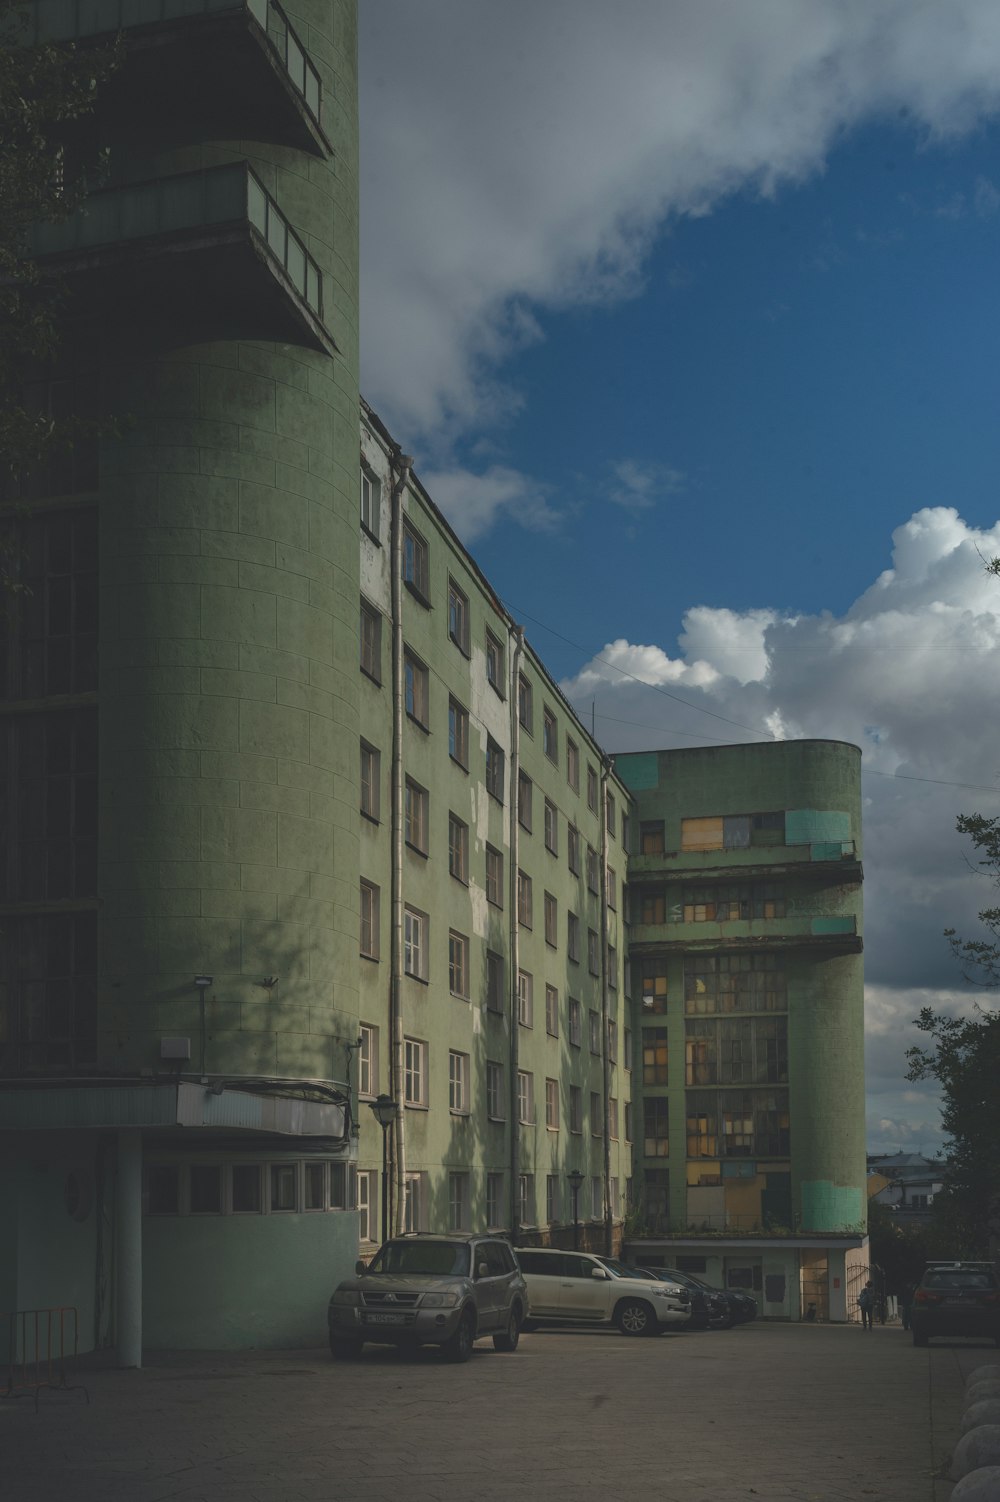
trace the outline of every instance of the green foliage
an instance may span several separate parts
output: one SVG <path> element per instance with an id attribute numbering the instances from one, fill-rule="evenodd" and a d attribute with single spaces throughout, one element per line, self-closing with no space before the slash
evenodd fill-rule
<path id="1" fill-rule="evenodd" d="M 30 254 L 32 225 L 62 221 L 76 212 L 101 171 L 100 152 L 79 150 L 81 121 L 92 114 L 99 87 L 117 65 L 118 53 L 78 50 L 70 45 L 36 44 L 30 40 L 29 12 L 11 0 L 0 0 L 0 483 L 43 459 L 54 448 L 70 444 L 80 435 L 81 424 L 73 419 L 60 422 L 28 406 L 22 393 L 27 373 L 44 367 L 58 348 L 63 289 L 55 278 L 44 275 Z M 14 584 L 10 560 L 0 555 L 0 586 Z"/>

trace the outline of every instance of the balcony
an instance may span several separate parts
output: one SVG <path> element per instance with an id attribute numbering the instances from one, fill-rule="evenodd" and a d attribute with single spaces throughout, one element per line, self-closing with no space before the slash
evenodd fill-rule
<path id="1" fill-rule="evenodd" d="M 92 194 L 80 212 L 63 223 L 35 227 L 31 252 L 63 276 L 88 313 L 110 315 L 116 322 L 163 323 L 183 336 L 187 327 L 197 328 L 198 337 L 273 339 L 303 344 L 331 355 L 336 344 L 322 322 L 322 273 L 303 243 L 248 165 L 241 162 Z"/>
<path id="2" fill-rule="evenodd" d="M 189 120 L 195 100 L 199 120 L 221 137 L 266 139 L 326 156 L 333 150 L 322 126 L 322 89 L 320 75 L 278 0 L 36 0 L 33 10 L 35 39 L 102 44 L 121 34 L 126 50 L 126 65 L 115 74 L 102 92 L 101 107 L 105 120 L 154 121 L 159 129 L 179 116 Z"/>
<path id="3" fill-rule="evenodd" d="M 648 855 L 636 854 L 629 858 L 630 883 L 638 883 L 641 879 L 692 880 L 751 878 L 770 880 L 786 877 L 815 882 L 857 883 L 863 880 L 862 864 L 854 841 L 705 851 L 666 851 Z"/>
<path id="4" fill-rule="evenodd" d="M 648 952 L 682 951 L 686 953 L 705 951 L 760 949 L 769 951 L 805 946 L 859 953 L 863 947 L 855 915 L 793 915 L 776 919 L 758 919 L 692 923 L 676 922 L 660 925 L 633 924 L 631 935 L 631 952 L 633 957 Z"/>

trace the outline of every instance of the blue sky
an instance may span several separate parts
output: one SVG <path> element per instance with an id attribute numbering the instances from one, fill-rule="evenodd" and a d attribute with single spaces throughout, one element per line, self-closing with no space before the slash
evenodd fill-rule
<path id="1" fill-rule="evenodd" d="M 941 1136 L 933 1097 L 903 1081 L 911 1020 L 923 1004 L 962 1012 L 972 1001 L 940 935 L 946 925 L 970 932 L 995 894 L 971 872 L 954 824 L 960 810 L 1000 815 L 1000 712 L 994 691 L 1000 646 L 1000 583 L 984 576 L 983 559 L 1000 552 L 1000 295 L 1000 9 L 993 0 L 753 0 L 623 0 L 614 12 L 593 0 L 511 0 L 501 9 L 483 0 L 383 0 L 362 10 L 362 387 L 544 658 L 610 750 L 751 737 L 726 721 L 778 736 L 831 736 L 863 745 L 865 774 L 869 1135 L 872 1148 L 935 1147 Z"/>

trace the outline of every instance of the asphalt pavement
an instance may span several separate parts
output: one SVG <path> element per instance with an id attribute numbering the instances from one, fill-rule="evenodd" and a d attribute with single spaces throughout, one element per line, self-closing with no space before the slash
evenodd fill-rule
<path id="1" fill-rule="evenodd" d="M 848 1502 L 947 1502 L 952 1484 L 940 1480 L 957 1437 L 965 1374 L 998 1358 L 991 1345 L 954 1341 L 916 1350 L 903 1330 L 757 1323 L 725 1331 L 632 1339 L 611 1331 L 544 1330 L 523 1337 L 517 1353 L 501 1355 L 481 1341 L 468 1365 L 447 1365 L 434 1349 L 407 1354 L 368 1346 L 360 1362 L 332 1364 L 325 1349 L 242 1353 L 150 1355 L 142 1371 L 119 1371 L 85 1360 L 70 1391 L 41 1392 L 37 1414 L 31 1396 L 0 1402 L 0 1471 L 10 1502 L 318 1502 L 504 1502 L 525 1496 L 565 1499 L 656 1498 L 658 1502 Z"/>

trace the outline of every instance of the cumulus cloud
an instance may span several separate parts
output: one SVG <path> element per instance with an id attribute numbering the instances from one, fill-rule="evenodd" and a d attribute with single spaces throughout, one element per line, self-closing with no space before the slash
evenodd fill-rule
<path id="1" fill-rule="evenodd" d="M 726 196 L 742 189 L 770 195 L 820 169 L 827 151 L 854 125 L 884 116 L 910 120 L 920 141 L 964 132 L 1000 104 L 1000 10 L 992 0 L 953 0 L 948 6 L 881 0 L 626 0 L 614 9 L 593 0 L 509 0 L 503 7 L 483 0 L 383 0 L 362 8 L 362 292 L 363 380 L 366 393 L 410 444 L 447 446 L 456 434 L 508 415 L 519 400 L 501 376 L 508 356 L 539 336 L 536 312 L 626 298 L 640 288 L 648 246 L 676 216 L 709 214 Z M 995 189 L 985 179 L 969 193 L 976 213 L 994 212 Z"/>
<path id="2" fill-rule="evenodd" d="M 685 477 L 681 471 L 661 463 L 625 459 L 612 464 L 612 483 L 607 492 L 608 499 L 631 512 L 650 510 L 663 498 L 684 491 Z"/>
<path id="3" fill-rule="evenodd" d="M 588 710 L 595 700 L 598 735 L 610 749 L 631 750 L 715 740 L 732 741 L 790 737 L 834 738 L 856 743 L 863 749 L 866 939 L 870 1096 L 876 1122 L 890 1122 L 891 1147 L 908 1121 L 920 1140 L 940 1131 L 932 1093 L 904 1085 L 905 1048 L 921 1040 L 910 1025 L 923 1005 L 966 1011 L 980 995 L 965 988 L 942 932 L 946 926 L 975 935 L 979 909 L 995 904 L 995 891 L 954 826 L 958 811 L 1000 814 L 1000 704 L 994 691 L 1000 652 L 1000 583 L 984 571 L 984 560 L 1000 553 L 1000 524 L 984 532 L 971 527 L 951 508 L 927 508 L 916 513 L 894 532 L 892 563 L 845 612 L 788 616 L 767 608 L 739 612 L 702 606 L 688 612 L 675 654 L 666 646 L 613 641 L 562 687 L 571 700 Z"/>
<path id="4" fill-rule="evenodd" d="M 550 531 L 558 524 L 558 512 L 551 507 L 545 487 L 514 469 L 494 464 L 481 474 L 462 467 L 430 471 L 421 477 L 433 498 L 467 545 L 472 545 L 492 524 L 502 511 L 530 531 Z"/>

